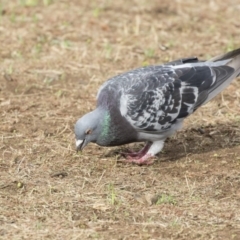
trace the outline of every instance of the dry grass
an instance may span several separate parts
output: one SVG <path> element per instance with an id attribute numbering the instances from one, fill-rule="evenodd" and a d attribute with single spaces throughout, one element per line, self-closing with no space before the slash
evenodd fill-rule
<path id="1" fill-rule="evenodd" d="M 114 151 L 120 148 L 101 148 L 90 144 L 82 154 L 76 155 L 74 147 L 73 123 L 83 114 L 94 108 L 97 89 L 107 78 L 124 71 L 144 65 L 162 63 L 176 58 L 196 55 L 203 59 L 239 47 L 239 1 L 235 0 L 223 1 L 219 0 L 205 1 L 142 1 L 29 0 L 18 0 L 12 1 L 2 0 L 0 4 L 0 40 L 1 44 L 0 85 L 0 142 L 0 239 L 239 239 L 240 230 L 240 127 L 240 80 L 236 80 L 224 93 L 198 111 L 186 121 L 184 130 L 168 141 L 163 151 L 153 166 L 143 167 L 118 163 Z"/>

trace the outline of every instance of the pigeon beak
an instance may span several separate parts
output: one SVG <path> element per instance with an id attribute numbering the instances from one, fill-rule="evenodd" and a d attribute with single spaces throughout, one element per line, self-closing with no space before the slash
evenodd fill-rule
<path id="1" fill-rule="evenodd" d="M 76 140 L 76 150 L 77 152 L 82 150 L 86 144 L 83 143 L 85 143 L 85 139 L 83 140 Z"/>

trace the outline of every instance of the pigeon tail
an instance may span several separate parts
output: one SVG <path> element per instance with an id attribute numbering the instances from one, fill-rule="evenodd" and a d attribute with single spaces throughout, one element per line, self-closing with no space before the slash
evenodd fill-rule
<path id="1" fill-rule="evenodd" d="M 213 83 L 212 89 L 210 89 L 208 98 L 205 100 L 204 105 L 208 102 L 222 91 L 229 86 L 232 81 L 238 76 L 240 75 L 240 48 L 238 49 L 234 50 L 225 54 L 220 55 L 209 60 L 206 63 L 210 64 L 213 68 L 214 69 L 214 66 L 219 67 L 223 66 L 222 67 L 226 69 L 226 71 L 232 71 L 232 73 L 229 77 L 229 75 L 225 78 L 221 75 L 223 74 L 217 75 L 218 71 L 214 72 L 216 73 L 216 81 L 214 85 Z"/>

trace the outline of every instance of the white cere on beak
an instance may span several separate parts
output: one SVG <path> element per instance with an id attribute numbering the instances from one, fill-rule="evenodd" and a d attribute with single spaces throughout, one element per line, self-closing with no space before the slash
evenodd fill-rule
<path id="1" fill-rule="evenodd" d="M 76 140 L 76 146 L 77 148 L 82 144 L 83 140 Z"/>

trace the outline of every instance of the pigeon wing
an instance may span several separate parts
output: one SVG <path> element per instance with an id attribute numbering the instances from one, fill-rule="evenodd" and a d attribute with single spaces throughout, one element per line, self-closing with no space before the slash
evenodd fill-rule
<path id="1" fill-rule="evenodd" d="M 207 65 L 204 62 L 202 65 L 198 63 L 196 66 L 193 64 L 186 64 L 171 66 L 160 66 L 157 72 L 155 68 L 155 71 L 140 82 L 131 86 L 127 91 L 123 91 L 120 100 L 120 112 L 137 131 L 150 132 L 161 132 L 171 128 L 172 124 L 178 119 L 186 117 L 207 101 L 209 93 L 232 74 L 233 69 L 227 66 L 212 67 Z"/>

